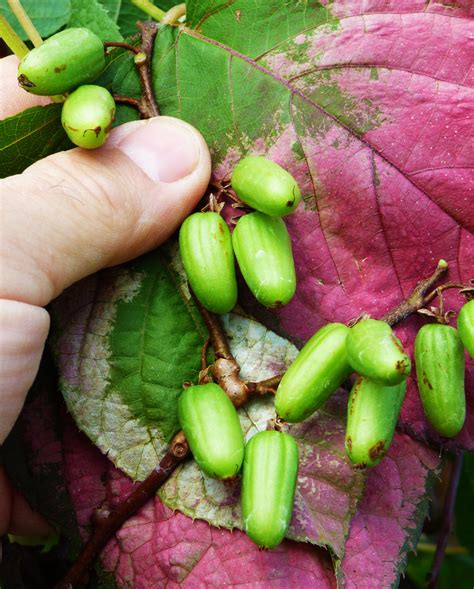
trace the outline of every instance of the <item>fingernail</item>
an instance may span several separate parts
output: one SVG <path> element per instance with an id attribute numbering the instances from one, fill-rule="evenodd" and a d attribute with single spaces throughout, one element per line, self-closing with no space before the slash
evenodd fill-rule
<path id="1" fill-rule="evenodd" d="M 199 145 L 197 137 L 191 128 L 177 120 L 171 121 L 158 117 L 138 126 L 136 130 L 128 134 L 115 146 L 133 161 L 153 180 L 167 183 L 174 182 L 187 176 L 193 172 L 198 162 L 199 156 Z"/>

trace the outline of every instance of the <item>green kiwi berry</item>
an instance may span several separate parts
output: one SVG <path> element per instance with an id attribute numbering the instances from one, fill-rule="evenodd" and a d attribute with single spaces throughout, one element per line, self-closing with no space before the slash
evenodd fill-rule
<path id="1" fill-rule="evenodd" d="M 211 477 L 222 479 L 229 479 L 235 477 L 240 470 L 244 456 L 244 439 L 238 414 L 234 406 L 221 387 L 213 383 L 189 387 L 184 390 L 179 399 L 178 406 L 179 420 L 194 458 L 201 469 Z"/>
<path id="2" fill-rule="evenodd" d="M 116 110 L 115 102 L 111 94 L 104 87 L 92 85 L 85 85 L 80 87 L 68 96 L 62 107 L 61 122 L 70 140 L 76 145 L 88 149 L 95 149 L 104 144 L 110 132 Z"/>
<path id="3" fill-rule="evenodd" d="M 471 300 L 463 305 L 458 315 L 457 326 L 458 332 L 464 345 L 472 359 L 474 356 L 474 300 Z"/>
<path id="4" fill-rule="evenodd" d="M 179 237 L 180 254 L 190 284 L 194 293 L 203 306 L 211 312 L 221 314 L 229 312 L 235 305 L 237 301 L 237 287 L 234 257 L 231 234 L 223 218 L 217 212 L 207 212 L 205 213 L 196 213 L 188 217 L 181 226 Z"/>
<path id="5" fill-rule="evenodd" d="M 394 385 L 399 383 L 406 379 L 411 369 L 411 362 L 400 341 L 394 334 L 390 326 L 385 321 L 370 319 L 360 321 L 353 326 L 346 342 L 348 360 L 354 370 L 361 375 L 379 384 Z"/>
<path id="6" fill-rule="evenodd" d="M 374 466 L 379 463 L 386 454 L 390 446 L 406 390 L 406 381 L 392 386 L 377 384 L 363 377 L 359 377 L 353 387 L 349 396 L 346 435 L 346 450 L 352 463 L 359 466 Z"/>
<path id="7" fill-rule="evenodd" d="M 278 414 L 283 420 L 291 422 L 299 422 L 305 419 L 324 404 L 350 374 L 352 369 L 348 362 L 346 354 L 346 339 L 350 331 L 349 327 L 339 323 L 331 323 L 322 328 L 306 343 L 284 375 L 278 387 L 275 402 L 275 407 Z"/>
<path id="8" fill-rule="evenodd" d="M 21 60 L 18 70 L 18 81 L 20 86 L 28 92 L 39 95 L 54 95 L 66 93 L 83 84 L 93 81 L 101 72 L 105 65 L 105 55 L 103 43 L 97 35 L 85 28 L 69 28 L 52 36 L 41 45 L 31 51 Z"/>
<path id="9" fill-rule="evenodd" d="M 250 440 L 245 449 L 241 497 L 242 513 L 244 528 L 249 537 L 260 547 L 272 548 L 278 545 L 284 538 L 291 520 L 298 470 L 298 448 L 294 439 L 288 434 L 275 431 L 265 431 L 257 434 Z"/>
<path id="10" fill-rule="evenodd" d="M 277 217 L 271 217 L 259 211 L 240 217 L 233 232 L 232 241 L 234 250 L 242 275 L 253 294 L 259 302 L 267 307 L 278 308 L 290 301 L 296 289 L 296 278 L 290 238 L 283 220 Z"/>
<path id="11" fill-rule="evenodd" d="M 447 325 L 437 324 L 426 324 L 417 332 L 414 351 L 419 393 L 427 419 L 438 433 L 445 437 L 451 438 L 458 434 L 462 428 L 465 420 L 466 410 L 466 404 L 464 382 L 464 371 L 465 365 L 463 344 L 457 330 Z"/>
<path id="12" fill-rule="evenodd" d="M 257 210 L 272 216 L 282 216 L 293 212 L 301 200 L 301 195 L 298 185 L 292 175 L 273 161 L 260 156 L 248 156 L 241 160 L 234 169 L 231 181 L 232 187 L 242 202 Z"/>

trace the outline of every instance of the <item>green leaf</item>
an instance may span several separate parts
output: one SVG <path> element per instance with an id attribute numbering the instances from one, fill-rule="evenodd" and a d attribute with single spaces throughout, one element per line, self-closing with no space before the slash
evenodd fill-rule
<path id="1" fill-rule="evenodd" d="M 465 452 L 463 460 L 463 467 L 456 501 L 455 514 L 455 532 L 459 543 L 466 547 L 472 556 L 474 556 L 474 514 L 473 509 L 474 487 L 474 454 Z"/>
<path id="2" fill-rule="evenodd" d="M 110 17 L 106 9 L 96 0 L 71 0 L 71 6 L 72 10 L 70 20 L 68 24 L 69 27 L 85 27 L 89 29 L 99 36 L 102 41 L 121 41 L 123 38 L 114 19 Z"/>
<path id="3" fill-rule="evenodd" d="M 456 554 L 446 554 L 444 559 L 438 584 L 438 589 L 472 589 L 474 576 L 474 558 L 468 555 Z M 420 550 L 417 555 L 410 555 L 406 575 L 414 584 L 418 589 L 426 589 L 427 585 L 426 581 L 428 573 L 430 572 L 434 555 L 434 552 L 424 552 Z"/>
<path id="4" fill-rule="evenodd" d="M 137 109 L 131 106 L 125 105 L 121 105 L 117 105 L 116 116 L 113 125 L 114 128 L 125 123 L 137 120 L 139 120 L 140 117 Z"/>
<path id="5" fill-rule="evenodd" d="M 61 371 L 61 387 L 70 410 L 78 425 L 115 464 L 134 479 L 143 479 L 162 456 L 171 438 L 180 428 L 177 413 L 177 401 L 185 381 L 197 381 L 200 368 L 200 355 L 206 332 L 195 309 L 176 286 L 176 280 L 164 251 L 159 250 L 126 265 L 105 271 L 70 289 L 53 307 L 60 335 L 55 346 Z M 82 308 L 75 320 L 71 322 L 71 310 L 78 306 Z M 80 349 L 71 354 L 71 349 L 80 341 Z"/>
<path id="6" fill-rule="evenodd" d="M 22 5 L 40 34 L 44 38 L 48 37 L 53 34 L 68 23 L 71 15 L 71 0 L 22 0 Z M 0 13 L 4 15 L 23 40 L 29 39 L 23 29 L 9 7 L 7 0 L 0 0 Z"/>
<path id="7" fill-rule="evenodd" d="M 100 4 L 102 4 L 107 11 L 110 18 L 115 22 L 117 22 L 119 16 L 122 3 L 122 0 L 99 0 Z"/>
<path id="8" fill-rule="evenodd" d="M 150 20 L 148 16 L 139 9 L 128 0 L 123 0 L 122 2 L 118 20 L 118 25 L 123 36 L 126 37 L 137 34 L 138 30 L 136 24 L 137 21 L 143 21 Z"/>
<path id="9" fill-rule="evenodd" d="M 60 123 L 61 104 L 55 104 L 41 107 L 34 107 L 26 110 L 19 114 L 0 121 L 0 178 L 20 173 L 31 164 L 38 160 L 51 154 L 72 147 Z"/>
<path id="10" fill-rule="evenodd" d="M 282 6 L 276 8 L 275 3 L 264 0 L 258 0 L 234 3 L 212 0 L 191 0 L 187 5 L 187 26 L 198 30 L 202 34 L 222 43 L 253 58 L 258 56 L 282 42 L 295 36 L 303 31 L 324 25 L 331 28 L 336 28 L 338 21 L 332 14 L 329 8 L 324 7 L 320 1 L 314 0 L 298 0 L 291 2 L 284 2 Z M 262 22 L 265 22 L 265 35 L 262 34 Z"/>

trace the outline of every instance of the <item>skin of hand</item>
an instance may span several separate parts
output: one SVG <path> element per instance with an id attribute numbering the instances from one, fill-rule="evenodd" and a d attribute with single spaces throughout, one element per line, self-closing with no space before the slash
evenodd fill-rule
<path id="1" fill-rule="evenodd" d="M 0 228 L 1 250 L 0 275 L 0 445 L 4 441 L 16 420 L 36 374 L 49 328 L 49 315 L 43 307 L 74 282 L 101 269 L 127 261 L 161 244 L 175 231 L 204 194 L 210 178 L 211 166 L 209 151 L 201 135 L 190 125 L 170 117 L 160 117 L 143 121 L 131 122 L 113 130 L 105 146 L 93 152 L 77 148 L 50 156 L 32 165 L 21 174 L 0 180 Z M 21 535 L 45 535 L 52 529 L 41 516 L 33 512 L 25 500 L 13 487 L 0 466 L 0 535 L 6 532 Z M 0 60 L 0 120 L 32 106 L 45 104 L 49 99 L 28 94 L 16 85 L 17 59 L 11 56 Z"/>

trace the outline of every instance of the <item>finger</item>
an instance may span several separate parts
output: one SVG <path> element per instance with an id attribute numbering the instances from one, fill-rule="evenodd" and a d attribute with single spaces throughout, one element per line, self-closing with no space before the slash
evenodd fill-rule
<path id="1" fill-rule="evenodd" d="M 0 444 L 2 443 L 13 426 L 23 405 L 26 393 L 32 384 L 40 363 L 42 351 L 49 327 L 49 315 L 43 308 L 11 300 L 0 300 Z"/>
<path id="2" fill-rule="evenodd" d="M 17 74 L 19 59 L 15 56 L 11 55 L 0 60 L 0 120 L 16 114 L 28 108 L 35 106 L 50 104 L 52 100 L 48 97 L 38 96 L 28 93 L 19 86 L 17 80 Z"/>
<path id="3" fill-rule="evenodd" d="M 54 529 L 48 524 L 44 517 L 33 510 L 24 498 L 12 485 L 5 473 L 3 467 L 0 467 L 0 536 L 7 533 L 23 536 L 47 536 L 54 533 Z"/>

